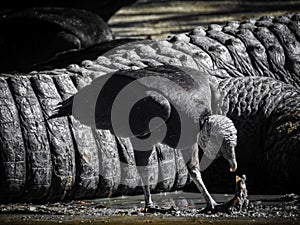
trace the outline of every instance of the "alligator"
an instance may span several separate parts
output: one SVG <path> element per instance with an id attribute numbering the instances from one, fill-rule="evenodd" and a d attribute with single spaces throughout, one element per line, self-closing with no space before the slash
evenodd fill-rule
<path id="1" fill-rule="evenodd" d="M 164 40 L 145 40 L 121 45 L 92 60 L 87 60 L 58 69 L 35 71 L 25 74 L 1 75 L 1 103 L 0 117 L 6 123 L 0 123 L 1 149 L 1 199 L 9 201 L 19 199 L 31 201 L 77 199 L 105 196 L 115 194 L 138 193 L 139 180 L 134 162 L 132 143 L 127 138 L 116 137 L 107 130 L 97 130 L 84 126 L 72 117 L 47 120 L 59 102 L 68 98 L 97 77 L 120 70 L 135 70 L 153 66 L 173 65 L 194 69 L 209 75 L 211 80 L 218 83 L 217 88 L 223 97 L 221 112 L 232 120 L 237 129 L 237 159 L 239 166 L 238 171 L 247 174 L 248 187 L 257 183 L 275 185 L 285 190 L 298 192 L 297 177 L 299 154 L 299 59 L 299 14 L 292 13 L 277 17 L 265 16 L 258 19 L 248 19 L 242 22 L 232 21 L 223 26 L 211 24 L 208 28 L 197 27 L 190 32 L 171 36 Z M 184 162 L 182 154 L 163 144 L 157 144 L 149 159 L 152 179 L 150 190 L 170 190 L 184 187 L 188 181 L 187 170 L 183 168 Z M 207 173 L 220 174 L 221 163 L 217 160 L 207 169 Z M 216 177 L 214 182 L 220 181 Z"/>

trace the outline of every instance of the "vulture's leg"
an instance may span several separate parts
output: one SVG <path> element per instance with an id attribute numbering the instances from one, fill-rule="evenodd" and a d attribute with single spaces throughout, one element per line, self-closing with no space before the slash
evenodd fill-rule
<path id="1" fill-rule="evenodd" d="M 152 152 L 152 150 L 146 150 L 148 151 L 142 150 L 134 150 L 134 154 L 137 168 L 139 174 L 141 178 L 144 193 L 145 203 L 145 208 L 146 212 L 148 210 L 146 209 L 153 208 L 153 203 L 151 198 L 150 185 L 150 179 L 149 181 L 150 176 L 148 166 L 149 159 Z"/>
<path id="2" fill-rule="evenodd" d="M 192 179 L 203 196 L 205 200 L 207 205 L 206 208 L 208 210 L 213 210 L 217 204 L 208 191 L 202 179 L 200 171 L 200 167 L 198 151 L 198 145 L 194 144 L 191 148 L 185 149 L 182 150 L 182 154 L 184 158 L 189 173 Z"/>
<path id="3" fill-rule="evenodd" d="M 152 150 L 146 151 L 142 151 L 134 150 L 135 159 L 138 172 L 139 173 L 141 177 L 144 194 L 145 202 L 145 212 L 152 213 L 157 213 L 155 212 L 163 213 L 167 213 L 167 212 L 171 213 L 175 210 L 171 207 L 170 209 L 164 209 L 154 206 L 151 196 L 150 187 L 151 184 L 150 179 L 150 172 L 148 168 L 148 164 L 150 156 L 151 156 Z"/>

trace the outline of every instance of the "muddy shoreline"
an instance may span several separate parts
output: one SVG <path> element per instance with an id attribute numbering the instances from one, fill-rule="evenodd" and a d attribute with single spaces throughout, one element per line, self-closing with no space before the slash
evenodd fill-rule
<path id="1" fill-rule="evenodd" d="M 174 208 L 175 210 L 169 213 L 164 214 L 160 213 L 143 213 L 143 195 L 127 196 L 123 196 L 108 198 L 42 204 L 20 203 L 0 204 L 0 224 L 6 225 L 21 224 L 43 224 L 47 225 L 54 224 L 143 224 L 147 223 L 160 224 L 300 224 L 299 201 L 299 196 L 294 194 L 280 195 L 249 195 L 250 205 L 247 211 L 238 212 L 233 209 L 228 213 L 204 214 L 199 211 L 206 205 L 199 193 L 178 191 L 180 192 L 157 193 L 153 195 L 154 203 L 162 208 Z M 230 199 L 233 195 L 223 194 L 215 194 L 214 197 L 218 203 L 224 203 Z"/>
<path id="2" fill-rule="evenodd" d="M 14 216 L 10 215 L 5 218 L 0 217 L 0 223 L 3 225 L 16 225 L 23 224 L 21 225 L 34 224 L 32 225 L 39 224 L 47 225 L 58 224 L 67 224 L 71 225 L 82 224 L 108 224 L 112 225 L 123 224 L 154 224 L 161 225 L 159 224 L 170 225 L 180 224 L 189 225 L 201 224 L 205 225 L 208 224 L 212 225 L 217 224 L 228 224 L 232 225 L 245 224 L 266 224 L 283 225 L 300 224 L 299 221 L 289 219 L 285 220 L 258 218 L 254 219 L 240 218 L 207 218 L 176 217 L 176 218 L 171 217 L 155 216 L 132 216 L 130 217 L 126 216 L 104 217 L 92 217 L 76 218 L 69 216 L 53 216 L 46 218 L 39 216 L 33 215 L 28 219 L 23 216 Z"/>

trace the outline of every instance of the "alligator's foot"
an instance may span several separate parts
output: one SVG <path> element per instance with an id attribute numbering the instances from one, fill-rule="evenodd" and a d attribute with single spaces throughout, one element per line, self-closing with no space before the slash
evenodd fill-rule
<path id="1" fill-rule="evenodd" d="M 167 209 L 165 208 L 161 208 L 157 206 L 152 205 L 150 206 L 145 207 L 144 212 L 147 213 L 163 213 L 161 214 L 171 213 L 171 214 L 176 212 L 176 210 L 172 205 L 172 207 Z"/>

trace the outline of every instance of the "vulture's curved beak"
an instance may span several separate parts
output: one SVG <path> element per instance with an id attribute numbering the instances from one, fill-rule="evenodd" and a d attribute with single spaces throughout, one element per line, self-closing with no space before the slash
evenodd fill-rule
<path id="1" fill-rule="evenodd" d="M 235 172 L 237 169 L 237 163 L 236 159 L 232 159 L 228 160 L 230 167 L 230 172 Z"/>

